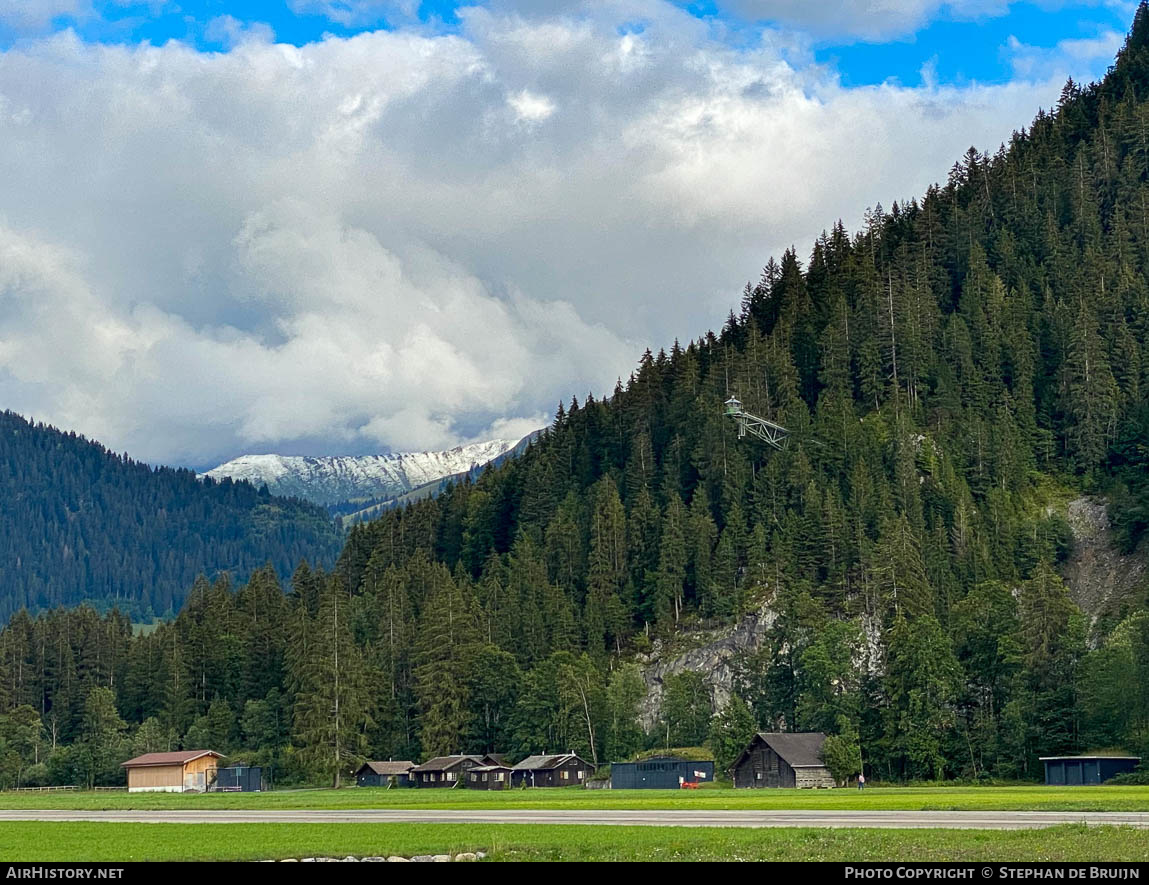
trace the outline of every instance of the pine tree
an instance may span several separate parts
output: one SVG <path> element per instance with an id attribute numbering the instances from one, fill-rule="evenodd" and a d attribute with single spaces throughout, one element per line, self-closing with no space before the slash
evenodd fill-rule
<path id="1" fill-rule="evenodd" d="M 428 565 L 430 587 L 420 615 L 414 649 L 415 694 L 420 714 L 420 742 L 425 756 L 445 755 L 459 751 L 469 722 L 469 702 L 468 681 L 479 647 L 479 631 L 474 598 L 456 583 L 441 565 Z"/>
<path id="2" fill-rule="evenodd" d="M 338 579 L 328 579 L 322 589 L 316 618 L 306 620 L 307 629 L 312 634 L 305 653 L 297 663 L 294 715 L 294 734 L 298 755 L 312 772 L 325 774 L 337 789 L 344 775 L 350 773 L 362 761 L 368 729 L 373 725 L 371 688 L 360 650 L 353 642 L 345 590 Z"/>
<path id="3" fill-rule="evenodd" d="M 673 495 L 667 507 L 660 536 L 661 540 L 659 562 L 656 579 L 655 618 L 661 629 L 669 629 L 681 616 L 685 590 L 685 572 L 687 561 L 685 530 L 686 511 L 678 497 Z"/>

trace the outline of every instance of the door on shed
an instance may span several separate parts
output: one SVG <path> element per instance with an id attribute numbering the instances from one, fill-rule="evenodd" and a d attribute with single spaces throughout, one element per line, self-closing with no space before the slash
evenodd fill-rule
<path id="1" fill-rule="evenodd" d="M 783 763 L 779 756 L 770 748 L 766 748 L 763 753 L 763 766 L 764 772 L 763 779 L 765 787 L 776 788 L 785 785 L 785 775 L 783 771 Z"/>

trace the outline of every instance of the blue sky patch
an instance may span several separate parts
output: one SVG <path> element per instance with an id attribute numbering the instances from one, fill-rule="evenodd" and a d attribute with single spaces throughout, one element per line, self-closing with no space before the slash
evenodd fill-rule
<path id="1" fill-rule="evenodd" d="M 1127 31 L 1133 4 L 1118 2 L 1043 2 L 1010 3 L 1007 13 L 962 20 L 944 4 L 914 32 L 881 38 L 805 35 L 816 61 L 839 72 L 844 87 L 873 85 L 891 81 L 910 87 L 933 81 L 940 84 L 1001 83 L 1017 78 L 1055 74 L 1060 61 L 1099 77 L 1110 62 L 1113 36 Z M 299 46 L 332 35 L 345 37 L 367 30 L 415 25 L 435 31 L 455 31 L 461 25 L 455 0 L 423 0 L 413 21 L 401 3 L 384 0 L 156 0 L 93 0 L 88 14 L 50 13 L 84 5 L 65 0 L 39 0 L 28 5 L 43 13 L 0 14 L 0 47 L 70 27 L 87 42 L 124 43 L 182 41 L 208 51 L 225 51 L 243 36 L 243 29 L 255 27 L 279 41 Z M 694 16 L 717 25 L 715 32 L 736 45 L 753 44 L 765 27 L 802 33 L 801 22 L 741 18 L 734 11 L 749 8 L 769 10 L 771 3 L 697 1 L 675 4 Z M 537 3 L 523 5 L 527 14 Z"/>
<path id="2" fill-rule="evenodd" d="M 1112 31 L 1123 36 L 1130 24 L 1125 11 L 1103 6 L 1070 6 L 1051 11 L 1029 3 L 1014 4 L 1007 15 L 970 22 L 941 17 L 913 35 L 880 43 L 866 42 L 818 45 L 815 50 L 816 60 L 839 70 L 844 86 L 873 85 L 891 80 L 910 88 L 931 79 L 943 84 L 1005 83 L 1021 72 L 1015 69 L 1018 52 L 1011 49 L 1011 40 L 1056 57 L 1061 41 L 1090 41 Z M 1114 56 L 1099 47 L 1089 71 L 1094 78 L 1101 77 Z"/>

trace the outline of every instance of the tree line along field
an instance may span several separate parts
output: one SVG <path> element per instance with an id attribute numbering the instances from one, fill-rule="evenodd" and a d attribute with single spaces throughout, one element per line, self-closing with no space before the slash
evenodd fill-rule
<path id="1" fill-rule="evenodd" d="M 621 790 L 537 789 L 500 791 L 359 788 L 342 790 L 292 790 L 264 793 L 181 794 L 108 792 L 0 792 L 0 809 L 140 810 L 232 809 L 471 808 L 517 808 L 526 809 L 597 808 L 671 810 L 869 810 L 1054 811 L 1116 811 L 1149 813 L 1149 787 L 1089 786 L 1059 788 L 1036 786 L 960 787 L 939 786 L 824 790 L 737 790 L 722 787 L 692 791 L 664 790 Z"/>
<path id="2" fill-rule="evenodd" d="M 20 822 L 0 825 L 0 856 L 10 862 L 78 861 L 263 860 L 282 858 L 411 855 L 484 851 L 492 861 L 1022 861 L 1149 861 L 1149 831 L 1126 828 L 1071 825 L 1027 831 L 685 828 L 676 827 L 465 824 L 192 824 L 54 823 Z"/>

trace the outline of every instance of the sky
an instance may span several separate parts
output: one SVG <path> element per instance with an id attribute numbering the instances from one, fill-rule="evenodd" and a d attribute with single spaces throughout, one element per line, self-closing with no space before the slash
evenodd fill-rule
<path id="1" fill-rule="evenodd" d="M 1125 37 L 1136 4 L 1119 0 L 859 0 L 590 0 L 495 0 L 471 5 L 411 0 L 0 0 L 0 406 L 82 434 L 145 461 L 206 468 L 243 453 L 350 454 L 435 449 L 493 437 L 515 438 L 547 423 L 558 401 L 608 393 L 644 352 L 716 329 L 770 256 L 792 245 L 805 257 L 816 235 L 839 219 L 855 230 L 867 207 L 921 195 L 970 146 L 991 151 L 1055 100 L 1067 76 L 1086 82 L 1102 76 Z"/>

